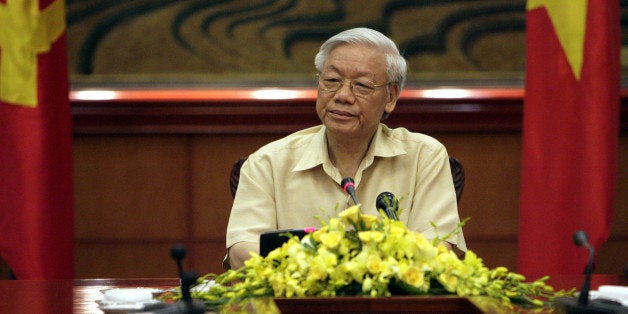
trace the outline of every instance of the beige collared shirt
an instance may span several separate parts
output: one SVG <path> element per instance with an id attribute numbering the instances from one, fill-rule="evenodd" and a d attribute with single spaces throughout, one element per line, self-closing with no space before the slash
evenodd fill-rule
<path id="1" fill-rule="evenodd" d="M 259 242 L 259 235 L 264 231 L 310 227 L 320 227 L 320 221 L 336 216 L 337 212 L 353 205 L 353 201 L 343 190 L 340 185 L 342 177 L 329 159 L 324 126 L 320 125 L 291 134 L 284 138 L 268 144 L 249 156 L 241 169 L 239 184 L 232 208 L 227 231 L 227 249 L 237 242 Z M 391 129 L 381 123 L 369 149 L 360 165 L 355 178 L 356 194 L 363 213 L 378 215 L 375 203 L 378 195 L 387 190 L 399 198 L 402 211 L 399 217 L 410 229 L 421 233 L 429 239 L 447 234 L 456 228 L 459 218 L 454 188 L 446 149 L 440 142 L 424 134 L 410 132 L 403 128 Z M 465 252 L 466 246 L 462 233 L 447 240 Z M 438 230 L 433 229 L 432 222 L 436 225 Z"/>

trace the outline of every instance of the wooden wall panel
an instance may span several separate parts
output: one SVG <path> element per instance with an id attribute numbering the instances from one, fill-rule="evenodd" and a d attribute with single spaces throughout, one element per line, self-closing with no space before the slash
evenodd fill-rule
<path id="1" fill-rule="evenodd" d="M 225 235 L 224 231 L 226 227 L 228 215 L 231 207 L 232 197 L 229 187 L 229 179 L 233 163 L 238 159 L 252 153 L 259 147 L 279 137 L 278 135 L 258 135 L 247 136 L 243 135 L 219 136 L 197 136 L 192 139 L 191 159 L 193 171 L 191 180 L 193 193 L 192 206 L 194 223 L 192 232 L 195 237 L 208 238 L 214 240 L 220 239 L 224 242 Z"/>
<path id="2" fill-rule="evenodd" d="M 459 159 L 465 168 L 465 188 L 459 206 L 461 218 L 470 217 L 471 219 L 465 228 L 470 234 L 481 237 L 503 238 L 504 237 L 511 238 L 517 234 L 518 217 L 512 214 L 518 210 L 521 157 L 521 138 L 519 133 L 510 133 L 488 134 L 472 133 L 468 134 L 432 134 L 446 146 L 450 155 Z M 499 223 L 490 223 L 484 220 L 488 218 Z"/>
<path id="3" fill-rule="evenodd" d="M 224 235 L 232 199 L 228 186 L 229 173 L 234 160 L 279 137 L 275 134 L 257 135 L 137 136 L 77 136 L 75 143 L 77 186 L 83 184 L 87 186 L 77 188 L 77 278 L 166 276 L 172 273 L 174 265 L 169 256 L 170 244 L 185 243 L 189 249 L 186 265 L 200 273 L 221 272 L 221 262 L 224 255 Z M 432 135 L 444 143 L 451 154 L 463 161 L 467 180 L 460 206 L 461 217 L 472 217 L 465 229 L 469 247 L 481 256 L 490 267 L 505 266 L 514 270 L 516 266 L 520 172 L 520 133 L 433 133 Z M 628 201 L 628 196 L 618 194 L 616 220 L 611 239 L 598 253 L 598 272 L 619 273 L 628 258 L 626 247 L 628 241 L 628 216 L 624 208 Z M 622 136 L 620 151 L 620 179 L 619 190 L 625 190 L 628 165 L 628 137 Z M 127 218 L 140 216 L 133 223 L 130 227 Z M 144 177 L 146 182 L 137 182 L 137 177 Z M 118 189 L 105 188 L 110 185 L 118 185 Z M 93 176 L 99 177 L 94 184 Z M 145 163 L 153 166 L 140 166 Z"/>
<path id="4" fill-rule="evenodd" d="M 157 137 L 146 136 L 142 137 L 125 136 L 107 137 L 75 137 L 74 142 L 75 198 L 76 238 L 80 240 L 123 239 L 179 238 L 185 235 L 185 220 L 187 208 L 188 188 L 186 175 L 187 161 L 187 139 L 181 136 Z"/>
<path id="5" fill-rule="evenodd" d="M 204 240 L 191 243 L 187 245 L 188 251 L 188 256 L 184 263 L 187 269 L 193 270 L 202 275 L 210 273 L 214 273 L 218 274 L 223 272 L 222 263 L 224 257 L 226 253 L 224 234 L 219 240 Z M 217 228 L 217 230 L 224 230 L 221 228 Z M 213 227 L 210 223 L 209 227 Z"/>
<path id="6" fill-rule="evenodd" d="M 625 273 L 628 266 L 628 235 L 625 230 L 622 232 L 613 232 L 609 240 L 596 252 L 596 256 L 595 273 L 601 273 L 612 274 Z M 626 228 L 624 224 L 624 229 Z"/>
<path id="7" fill-rule="evenodd" d="M 116 241 L 103 239 L 102 243 L 78 241 L 75 250 L 75 262 L 76 278 L 170 278 L 178 276 L 177 266 L 170 258 L 170 251 L 171 243 L 165 243 L 147 240 L 145 241 Z"/>
<path id="8" fill-rule="evenodd" d="M 500 266 L 507 267 L 509 270 L 516 271 L 517 253 L 516 238 L 505 239 L 503 238 L 499 238 L 495 239 L 469 239 L 473 248 L 469 248 L 478 255 L 484 262 L 487 267 L 494 268 Z"/>

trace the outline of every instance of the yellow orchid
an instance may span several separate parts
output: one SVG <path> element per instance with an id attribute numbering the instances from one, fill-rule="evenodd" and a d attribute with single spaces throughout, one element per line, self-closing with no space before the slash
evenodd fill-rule
<path id="1" fill-rule="evenodd" d="M 359 204 L 354 206 L 350 207 L 340 212 L 338 216 L 340 220 L 350 225 L 354 225 L 358 223 L 360 218 L 360 208 Z"/>
<path id="2" fill-rule="evenodd" d="M 379 218 L 377 216 L 364 214 L 365 215 L 361 215 L 361 218 L 363 222 L 366 229 L 369 229 L 376 228 L 380 222 Z"/>
<path id="3" fill-rule="evenodd" d="M 383 241 L 385 237 L 384 233 L 380 231 L 362 231 L 358 232 L 358 237 L 362 243 L 367 244 L 372 243 L 370 242 L 378 243 Z"/>
<path id="4" fill-rule="evenodd" d="M 324 245 L 329 248 L 336 248 L 340 243 L 343 237 L 344 233 L 339 231 L 330 231 L 328 232 L 320 235 L 320 243 Z"/>
<path id="5" fill-rule="evenodd" d="M 401 278 L 404 282 L 422 290 L 427 291 L 426 281 L 425 274 L 422 269 L 416 266 L 412 266 L 405 268 L 401 275 Z"/>

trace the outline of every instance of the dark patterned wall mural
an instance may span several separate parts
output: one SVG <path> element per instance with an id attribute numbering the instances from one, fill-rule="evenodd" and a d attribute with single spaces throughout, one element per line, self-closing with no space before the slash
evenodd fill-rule
<path id="1" fill-rule="evenodd" d="M 365 26 L 380 30 L 395 40 L 410 62 L 410 79 L 424 81 L 435 79 L 521 79 L 525 64 L 525 0 L 371 0 L 232 0 L 67 0 L 68 20 L 68 49 L 73 82 L 200 82 L 205 83 L 258 82 L 301 82 L 313 80 L 313 58 L 322 41 L 340 31 L 352 27 Z M 628 6 L 628 1 L 622 1 L 622 5 Z"/>

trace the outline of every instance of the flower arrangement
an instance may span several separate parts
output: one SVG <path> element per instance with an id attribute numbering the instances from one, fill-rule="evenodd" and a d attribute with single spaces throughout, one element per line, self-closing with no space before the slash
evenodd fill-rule
<path id="1" fill-rule="evenodd" d="M 511 307 L 513 303 L 542 307 L 551 303 L 554 297 L 573 294 L 573 290 L 556 292 L 546 282 L 550 277 L 544 277 L 532 282 L 526 282 L 524 276 L 509 271 L 504 266 L 489 270 L 475 253 L 467 251 L 463 260 L 441 243 L 459 231 L 466 221 L 462 222 L 457 230 L 447 236 L 429 241 L 422 235 L 408 229 L 402 222 L 360 213 L 360 205 L 341 211 L 338 216 L 322 223 L 322 227 L 300 238 L 288 235 L 288 241 L 264 257 L 254 253 L 241 269 L 229 270 L 219 275 L 209 274 L 198 280 L 213 280 L 217 283 L 204 290 L 192 292 L 192 298 L 203 299 L 209 308 L 259 297 L 295 297 L 360 295 L 365 296 L 418 295 L 437 295 L 450 294 L 467 297 L 487 296 L 500 301 L 503 305 Z"/>

